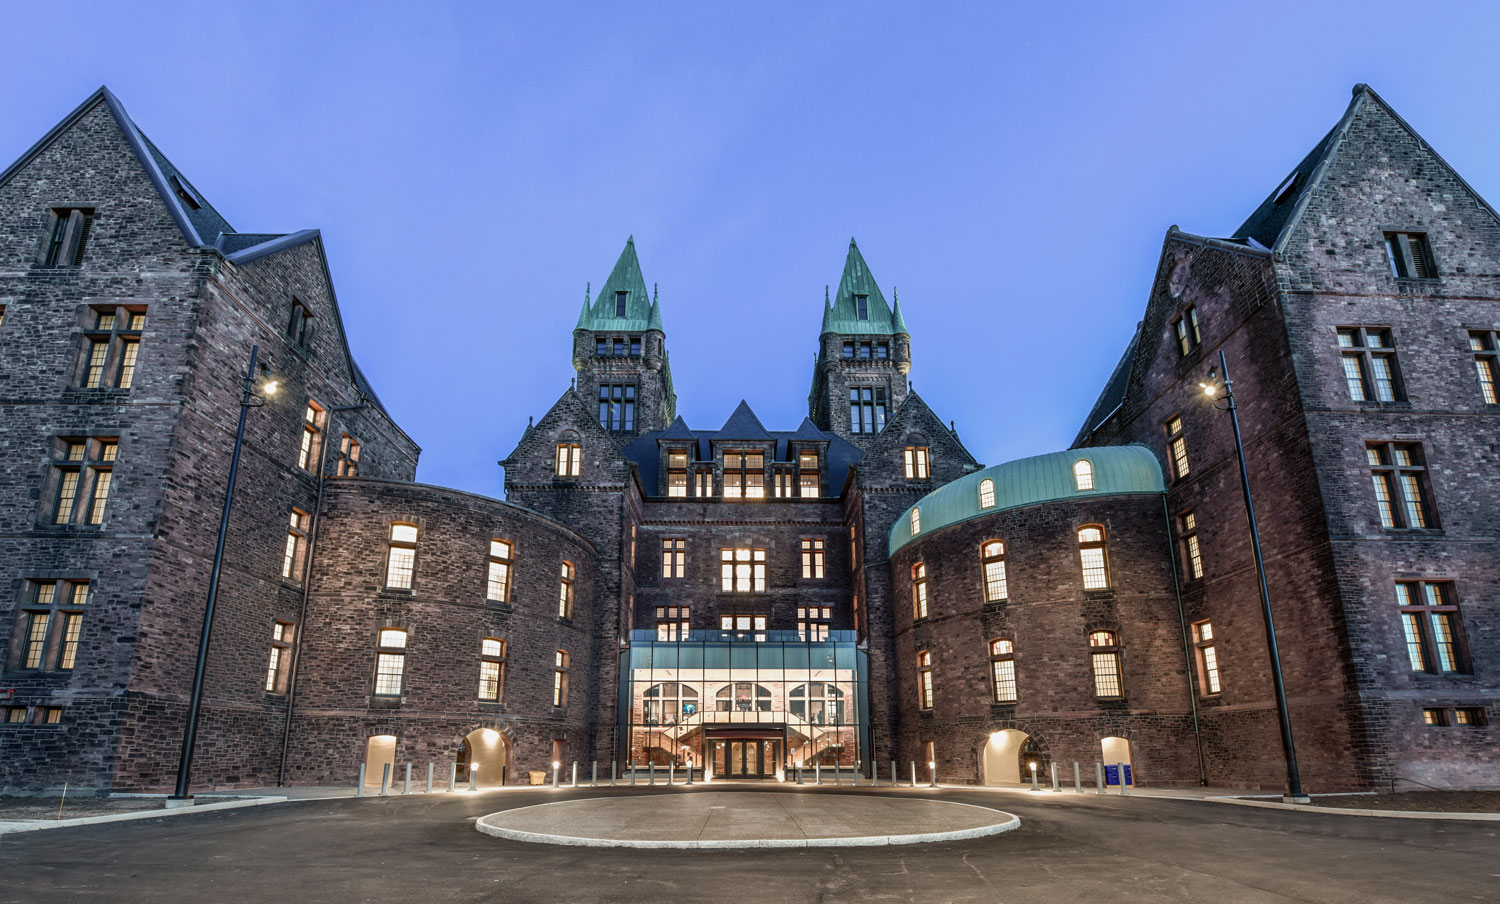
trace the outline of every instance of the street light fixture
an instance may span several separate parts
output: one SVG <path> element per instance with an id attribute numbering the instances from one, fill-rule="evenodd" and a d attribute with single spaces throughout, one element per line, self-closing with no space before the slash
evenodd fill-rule
<path id="1" fill-rule="evenodd" d="M 1270 602 L 1262 552 L 1234 396 L 1225 353 L 1220 348 L 1218 370 L 1210 368 L 1206 381 L 1199 384 L 1216 408 L 1230 413 L 1256 572 L 1268 647 L 1281 739 L 1287 768 L 1288 792 L 1282 799 L 1287 802 L 1308 803 L 1309 799 L 1302 789 L 1285 691 L 1283 676 Z M 1219 384 L 1214 383 L 1220 374 L 1222 378 Z"/>
<path id="2" fill-rule="evenodd" d="M 222 568 L 227 532 L 243 441 L 248 409 L 265 405 L 266 398 L 256 394 L 257 363 L 259 347 L 252 346 L 248 367 L 245 375 L 237 428 L 217 537 L 203 624 L 201 632 L 174 794 L 169 799 L 175 801 L 192 800 L 188 790 L 190 771 L 200 711 L 207 658 L 210 642 L 217 594 Z M 260 388 L 267 398 L 279 390 L 279 380 L 265 379 Z"/>

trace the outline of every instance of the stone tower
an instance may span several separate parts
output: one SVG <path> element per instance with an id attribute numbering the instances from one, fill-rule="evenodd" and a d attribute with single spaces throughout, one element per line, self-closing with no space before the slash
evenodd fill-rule
<path id="1" fill-rule="evenodd" d="M 883 429 L 887 420 L 907 397 L 910 365 L 910 339 L 897 301 L 893 307 L 887 303 L 852 237 L 837 294 L 830 302 L 826 292 L 819 351 L 809 401 L 810 417 L 818 427 L 833 432 L 863 448 Z"/>
<path id="2" fill-rule="evenodd" d="M 578 373 L 577 392 L 582 399 L 596 406 L 601 425 L 622 444 L 645 432 L 664 429 L 675 417 L 675 399 L 659 305 L 644 283 L 632 236 L 595 299 L 587 293 L 574 333 L 573 365 Z"/>

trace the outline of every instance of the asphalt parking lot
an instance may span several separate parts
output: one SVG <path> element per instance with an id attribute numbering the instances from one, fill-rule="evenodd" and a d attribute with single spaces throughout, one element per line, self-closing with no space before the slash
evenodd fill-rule
<path id="1" fill-rule="evenodd" d="M 1199 801 L 1066 794 L 1035 797 L 976 789 L 900 790 L 806 789 L 807 794 L 870 793 L 918 795 L 995 807 L 1021 816 L 1021 830 L 986 838 L 903 847 L 793 850 L 667 851 L 565 847 L 508 841 L 476 833 L 472 820 L 487 813 L 553 800 L 604 795 L 699 793 L 689 789 L 508 790 L 490 793 L 310 801 L 0 836 L 0 900 L 7 902 L 107 900 L 113 902 L 295 901 L 696 902 L 1035 902 L 1162 901 L 1255 902 L 1500 901 L 1500 824 L 1383 819 L 1253 809 Z"/>

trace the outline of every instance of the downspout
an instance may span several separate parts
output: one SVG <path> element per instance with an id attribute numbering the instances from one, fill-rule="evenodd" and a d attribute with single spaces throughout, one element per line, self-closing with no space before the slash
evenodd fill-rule
<path id="1" fill-rule="evenodd" d="M 309 534 L 309 545 L 302 577 L 302 591 L 297 625 L 293 646 L 292 663 L 289 671 L 286 712 L 278 771 L 277 786 L 284 786 L 289 750 L 290 730 L 297 688 L 297 678 L 311 586 L 311 577 L 321 524 L 328 448 L 333 435 L 334 417 L 337 413 L 363 409 L 368 406 L 368 398 L 361 392 L 357 404 L 331 408 L 320 457 L 314 512 Z"/>
<path id="2" fill-rule="evenodd" d="M 1175 544 L 1172 538 L 1172 524 L 1166 494 L 1162 493 L 1162 499 L 1167 545 L 1182 636 L 1188 679 L 1188 689 L 1200 776 L 1200 786 L 1207 786 L 1206 769 L 1193 677 L 1195 668 L 1180 587 L 1177 561 L 1175 555 Z"/>

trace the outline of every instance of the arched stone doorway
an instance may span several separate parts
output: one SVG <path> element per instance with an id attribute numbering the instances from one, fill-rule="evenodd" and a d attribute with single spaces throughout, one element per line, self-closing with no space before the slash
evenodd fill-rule
<path id="1" fill-rule="evenodd" d="M 985 785 L 1017 784 L 1022 782 L 1021 752 L 1028 742 L 1034 744 L 1028 734 L 1016 729 L 1001 729 L 990 734 L 982 750 L 982 778 Z"/>
<path id="2" fill-rule="evenodd" d="M 1116 736 L 1110 736 L 1101 739 L 1102 762 L 1106 769 L 1117 767 L 1120 763 L 1129 768 L 1130 775 L 1128 784 L 1133 785 L 1138 783 L 1131 756 L 1131 743 L 1127 738 Z"/>
<path id="3" fill-rule="evenodd" d="M 456 779 L 461 783 L 468 783 L 472 770 L 476 784 L 498 785 L 506 783 L 509 763 L 509 746 L 504 734 L 492 728 L 480 728 L 469 733 L 460 743 L 456 760 L 457 764 Z"/>
<path id="4" fill-rule="evenodd" d="M 365 755 L 365 785 L 377 787 L 381 785 L 386 766 L 390 767 L 392 780 L 394 782 L 396 737 L 392 735 L 372 735 L 367 739 Z"/>

